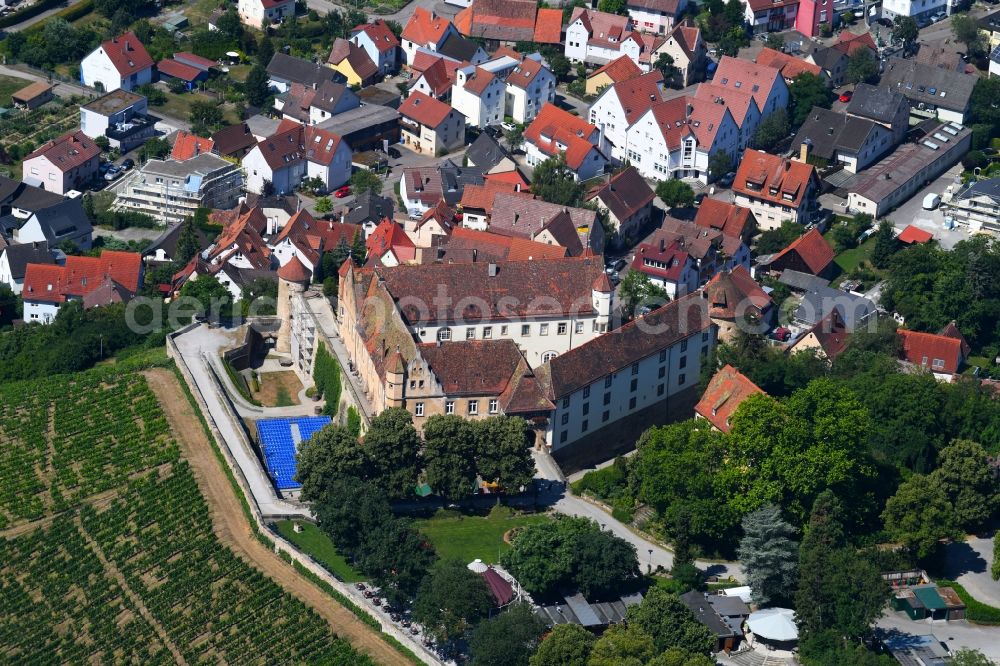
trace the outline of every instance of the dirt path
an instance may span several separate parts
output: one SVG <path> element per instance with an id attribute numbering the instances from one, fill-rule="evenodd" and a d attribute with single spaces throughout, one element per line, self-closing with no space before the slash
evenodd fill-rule
<path id="1" fill-rule="evenodd" d="M 254 537 L 242 511 L 242 507 L 208 441 L 202 426 L 172 372 L 162 369 L 153 369 L 145 373 L 150 387 L 157 396 L 181 447 L 182 455 L 190 464 L 201 491 L 209 506 L 215 534 L 240 557 L 267 575 L 285 590 L 311 607 L 327 620 L 336 634 L 349 641 L 354 648 L 366 653 L 378 663 L 403 666 L 412 664 L 382 639 L 380 635 L 302 576 Z"/>

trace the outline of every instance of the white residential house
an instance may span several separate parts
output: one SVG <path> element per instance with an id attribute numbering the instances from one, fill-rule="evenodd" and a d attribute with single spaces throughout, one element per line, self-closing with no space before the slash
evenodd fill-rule
<path id="1" fill-rule="evenodd" d="M 523 136 L 527 164 L 532 167 L 549 158 L 564 153 L 567 166 L 572 170 L 577 180 L 588 180 L 603 173 L 608 161 L 606 156 L 607 144 L 598 128 L 552 104 L 547 104 L 524 131 Z"/>
<path id="2" fill-rule="evenodd" d="M 624 156 L 645 178 L 660 180 L 675 178 L 696 180 L 707 184 L 709 159 L 717 150 L 729 154 L 734 163 L 739 154 L 739 130 L 728 108 L 724 105 L 691 97 L 681 97 L 656 104 L 642 115 L 627 131 Z"/>
<path id="3" fill-rule="evenodd" d="M 352 31 L 350 40 L 363 49 L 378 68 L 380 73 L 385 74 L 393 73 L 399 68 L 400 52 L 400 42 L 384 20 L 379 19 L 372 22 L 356 26 Z"/>
<path id="4" fill-rule="evenodd" d="M 465 137 L 465 117 L 447 104 L 420 92 L 412 92 L 399 108 L 402 141 L 416 151 L 433 155 L 446 153 L 463 146 Z"/>
<path id="5" fill-rule="evenodd" d="M 894 21 L 898 17 L 910 17 L 916 19 L 929 17 L 939 13 L 951 14 L 952 1 L 948 0 L 885 0 L 882 5 L 881 16 Z"/>
<path id="6" fill-rule="evenodd" d="M 457 70 L 455 83 L 451 93 L 451 106 L 465 117 L 468 125 L 482 128 L 491 125 L 499 125 L 504 118 L 505 92 L 506 86 L 502 80 L 484 69 L 471 65 Z"/>
<path id="7" fill-rule="evenodd" d="M 93 51 L 82 59 L 80 66 L 80 80 L 85 85 L 109 92 L 119 89 L 132 90 L 139 86 L 152 82 L 153 61 L 146 49 L 133 32 L 127 32 L 117 37 L 103 42 Z"/>
<path id="8" fill-rule="evenodd" d="M 506 78 L 505 115 L 511 116 L 515 122 L 525 124 L 531 122 L 545 105 L 555 102 L 556 77 L 543 63 L 540 54 L 533 54 L 526 57 L 510 71 Z"/>
<path id="9" fill-rule="evenodd" d="M 602 65 L 614 60 L 624 53 L 622 49 L 623 44 L 629 37 L 633 28 L 631 19 L 629 17 L 577 7 L 573 11 L 565 32 L 564 55 L 572 61 Z M 633 59 L 638 65 L 638 51 Z"/>
<path id="10" fill-rule="evenodd" d="M 247 192 L 263 193 L 265 182 L 269 182 L 276 194 L 290 193 L 305 178 L 320 177 L 328 191 L 342 186 L 350 179 L 352 150 L 338 135 L 315 126 L 304 126 L 293 121 L 283 120 L 274 134 L 262 140 L 243 157 L 242 163 L 245 174 Z"/>
<path id="11" fill-rule="evenodd" d="M 636 29 L 646 33 L 654 33 L 662 35 L 670 32 L 675 24 L 677 18 L 687 7 L 687 0 L 626 0 L 626 8 L 629 16 L 632 20 Z"/>
<path id="12" fill-rule="evenodd" d="M 407 64 L 412 64 L 418 49 L 422 47 L 436 53 L 450 35 L 460 36 L 452 22 L 422 7 L 416 7 L 401 34 L 402 40 L 402 50 Z"/>
<path id="13" fill-rule="evenodd" d="M 271 24 L 293 16 L 295 12 L 295 0 L 238 0 L 237 10 L 242 22 L 254 29 L 260 30 L 265 24 Z"/>
<path id="14" fill-rule="evenodd" d="M 26 266 L 30 264 L 56 264 L 47 242 L 22 243 L 9 245 L 0 252 L 0 283 L 8 286 L 15 295 L 21 294 L 23 288 Z"/>
<path id="15" fill-rule="evenodd" d="M 715 85 L 709 82 L 702 83 L 696 88 L 694 97 L 699 100 L 705 101 L 725 106 L 729 110 L 738 129 L 738 150 L 742 151 L 750 145 L 757 127 L 762 119 L 762 114 L 751 93 Z"/>
<path id="16" fill-rule="evenodd" d="M 82 132 L 94 140 L 101 135 L 107 137 L 111 147 L 117 148 L 123 153 L 131 150 L 157 135 L 156 120 L 149 116 L 146 97 L 122 89 L 118 89 L 80 106 L 80 127 Z"/>
<path id="17" fill-rule="evenodd" d="M 658 70 L 641 76 L 612 84 L 605 89 L 591 107 L 589 117 L 589 122 L 599 128 L 610 145 L 611 157 L 618 160 L 624 160 L 626 149 L 626 137 L 629 127 L 634 123 L 650 108 L 661 101 L 662 77 Z"/>

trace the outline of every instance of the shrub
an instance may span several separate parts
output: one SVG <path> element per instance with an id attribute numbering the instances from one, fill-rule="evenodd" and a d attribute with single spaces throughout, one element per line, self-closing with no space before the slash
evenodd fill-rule
<path id="1" fill-rule="evenodd" d="M 580 479 L 572 484 L 572 491 L 578 495 L 590 494 L 600 499 L 612 499 L 620 496 L 627 491 L 626 471 L 624 458 L 618 457 L 614 463 L 602 469 L 589 472 Z"/>

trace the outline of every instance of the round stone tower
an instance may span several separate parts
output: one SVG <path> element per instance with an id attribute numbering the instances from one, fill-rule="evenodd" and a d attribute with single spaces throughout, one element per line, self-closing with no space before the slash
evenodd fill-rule
<path id="1" fill-rule="evenodd" d="M 291 332 L 293 312 L 292 300 L 295 295 L 301 295 L 309 284 L 311 277 L 311 271 L 294 255 L 288 262 L 277 271 L 278 281 L 278 293 L 276 309 L 276 313 L 281 322 L 276 343 L 275 350 L 280 353 L 288 353 L 291 349 Z"/>

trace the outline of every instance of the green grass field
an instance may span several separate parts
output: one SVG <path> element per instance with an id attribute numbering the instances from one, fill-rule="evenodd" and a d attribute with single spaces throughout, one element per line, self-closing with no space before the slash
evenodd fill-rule
<path id="1" fill-rule="evenodd" d="M 11 94 L 31 84 L 31 81 L 15 77 L 0 75 L 0 107 L 9 108 L 12 106 Z"/>
<path id="2" fill-rule="evenodd" d="M 538 514 L 526 515 L 473 517 L 464 516 L 450 517 L 438 517 L 416 521 L 416 526 L 433 544 L 439 556 L 443 558 L 456 558 L 469 563 L 477 558 L 487 563 L 497 563 L 500 553 L 510 548 L 503 540 L 504 533 L 515 527 L 537 524 L 551 520 L 548 516 Z"/>
<path id="3" fill-rule="evenodd" d="M 875 240 L 874 236 L 869 238 L 858 247 L 846 250 L 835 256 L 834 262 L 839 266 L 843 273 L 848 273 L 852 271 L 864 262 L 870 260 L 875 244 Z"/>
<path id="4" fill-rule="evenodd" d="M 338 552 L 326 534 L 316 526 L 308 522 L 284 520 L 276 523 L 277 530 L 281 535 L 332 573 L 344 581 L 350 583 L 365 580 L 362 576 L 354 570 Z M 293 522 L 300 522 L 303 528 L 301 533 L 294 532 Z"/>

